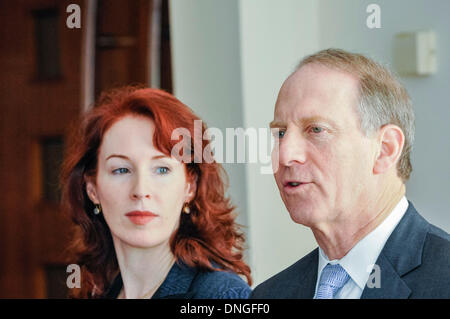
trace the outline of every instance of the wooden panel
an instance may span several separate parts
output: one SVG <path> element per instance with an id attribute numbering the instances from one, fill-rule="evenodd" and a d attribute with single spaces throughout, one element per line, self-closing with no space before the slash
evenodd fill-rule
<path id="1" fill-rule="evenodd" d="M 2 70 L 0 77 L 1 112 L 0 116 L 3 120 L 0 130 L 1 165 L 8 169 L 2 170 L 0 192 L 6 196 L 1 202 L 0 221 L 0 256 L 0 297 L 23 298 L 46 297 L 44 264 L 56 260 L 62 264 L 61 252 L 67 244 L 68 224 L 62 216 L 59 205 L 54 203 L 50 208 L 42 199 L 42 164 L 38 145 L 42 138 L 48 136 L 65 136 L 68 123 L 79 115 L 80 93 L 80 82 L 81 30 L 66 28 L 66 7 L 73 2 L 83 6 L 83 1 L 37 0 L 25 0 L 21 1 L 0 1 L 0 66 Z M 60 53 L 60 76 L 47 78 L 36 77 L 38 60 L 36 34 L 36 21 L 33 15 L 37 10 L 43 10 L 55 7 L 58 13 L 58 31 L 55 35 L 58 39 L 46 39 L 59 43 Z"/>
<path id="2" fill-rule="evenodd" d="M 150 73 L 150 66 L 148 62 L 148 55 L 150 51 L 150 43 L 149 39 L 151 22 L 151 12 L 152 0 L 139 0 L 135 1 L 121 0 L 112 1 L 102 0 L 98 1 L 96 67 L 96 97 L 102 91 L 109 88 L 136 83 L 140 83 L 149 84 Z"/>
<path id="3" fill-rule="evenodd" d="M 162 0 L 161 13 L 161 24 L 160 47 L 160 55 L 161 59 L 160 66 L 160 88 L 165 90 L 168 92 L 173 93 L 172 78 L 171 47 L 170 42 L 170 34 L 169 11 L 169 4 L 168 0 Z"/>
<path id="4" fill-rule="evenodd" d="M 18 1 L 0 1 L 0 107 L 0 192 L 3 196 L 0 205 L 0 298 L 45 298 L 49 293 L 54 296 L 60 293 L 61 271 L 66 264 L 73 263 L 64 254 L 72 234 L 71 223 L 61 210 L 53 195 L 45 197 L 45 170 L 42 143 L 50 137 L 65 137 L 70 123 L 79 116 L 81 108 L 81 56 L 84 10 L 87 6 L 85 0 L 22 0 Z M 123 47 L 101 48 L 96 60 L 98 91 L 112 84 L 126 84 L 134 82 L 148 82 L 149 72 L 147 55 L 149 51 L 150 0 L 124 1 L 101 1 L 104 9 L 99 13 L 101 32 L 134 39 Z M 57 9 L 58 16 L 58 30 L 45 46 L 51 48 L 53 39 L 59 51 L 58 76 L 37 76 L 39 57 L 36 38 L 36 10 Z M 83 11 L 81 29 L 66 28 L 67 6 L 72 3 L 79 4 Z"/>
<path id="5" fill-rule="evenodd" d="M 52 7 L 48 8 L 40 9 L 33 12 L 35 41 L 35 55 L 37 71 L 36 76 L 38 80 L 44 79 L 58 79 L 61 75 L 59 36 L 58 20 L 61 19 L 59 9 Z"/>

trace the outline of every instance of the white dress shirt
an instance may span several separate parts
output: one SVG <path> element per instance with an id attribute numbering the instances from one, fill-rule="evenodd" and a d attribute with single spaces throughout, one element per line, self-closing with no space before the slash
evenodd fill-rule
<path id="1" fill-rule="evenodd" d="M 316 297 L 318 285 L 322 271 L 328 263 L 333 264 L 339 264 L 343 267 L 350 277 L 346 284 L 335 294 L 335 299 L 359 299 L 361 296 L 374 265 L 387 240 L 405 213 L 408 207 L 408 201 L 404 195 L 393 210 L 380 225 L 358 242 L 343 258 L 330 261 L 322 249 L 319 247 L 318 273 L 314 298 Z"/>

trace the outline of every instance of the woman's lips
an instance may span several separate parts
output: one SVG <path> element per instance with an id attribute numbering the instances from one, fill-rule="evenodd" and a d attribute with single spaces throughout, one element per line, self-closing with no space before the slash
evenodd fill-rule
<path id="1" fill-rule="evenodd" d="M 153 219 L 159 215 L 157 215 L 148 211 L 131 211 L 126 214 L 126 215 L 130 220 L 132 222 L 137 225 L 144 225 L 148 223 Z"/>

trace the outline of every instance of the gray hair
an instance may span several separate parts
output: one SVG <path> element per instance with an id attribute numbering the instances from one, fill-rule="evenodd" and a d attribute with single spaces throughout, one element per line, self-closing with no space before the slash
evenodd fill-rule
<path id="1" fill-rule="evenodd" d="M 410 98 L 406 90 L 389 70 L 385 67 L 362 55 L 348 52 L 338 49 L 326 49 L 318 52 L 304 58 L 297 67 L 297 70 L 304 65 L 313 63 L 318 64 L 354 75 L 359 79 L 359 102 L 357 108 L 359 114 L 361 130 L 367 136 L 374 133 L 386 124 L 393 124 L 399 126 L 405 136 L 405 143 L 397 167 L 397 174 L 404 182 L 409 179 L 412 169 L 410 155 L 414 140 L 415 120 Z"/>

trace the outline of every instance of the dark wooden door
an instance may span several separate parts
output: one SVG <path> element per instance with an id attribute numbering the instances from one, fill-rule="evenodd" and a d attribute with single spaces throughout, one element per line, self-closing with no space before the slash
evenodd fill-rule
<path id="1" fill-rule="evenodd" d="M 150 84 L 150 53 L 153 1 L 149 0 L 107 0 L 22 0 L 18 1 L 0 1 L 0 192 L 2 196 L 0 202 L 0 298 L 32 298 L 65 297 L 67 292 L 66 281 L 66 267 L 73 262 L 67 249 L 73 235 L 72 226 L 59 204 L 60 197 L 58 185 L 59 169 L 70 125 L 86 108 L 86 82 L 91 82 L 95 86 L 89 89 L 96 97 L 101 90 L 114 86 L 135 83 Z M 77 4 L 81 9 L 81 28 L 68 28 L 66 21 L 70 14 L 65 11 L 70 4 Z M 92 52 L 86 51 L 89 31 L 86 23 L 89 15 L 93 17 L 95 29 Z M 92 59 L 96 61 L 93 72 L 83 63 Z M 160 75 L 170 79 L 166 71 Z"/>
<path id="2" fill-rule="evenodd" d="M 0 175 L 2 199 L 0 203 L 0 297 L 40 298 L 58 294 L 54 289 L 56 278 L 62 277 L 67 261 L 62 257 L 70 236 L 70 223 L 61 211 L 59 204 L 58 176 L 67 125 L 80 114 L 81 78 L 81 51 L 82 29 L 69 29 L 66 25 L 66 7 L 72 3 L 83 6 L 83 1 L 38 0 L 0 1 L 0 90 L 1 126 L 0 131 L 1 171 Z"/>

